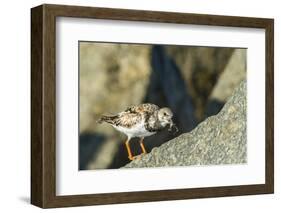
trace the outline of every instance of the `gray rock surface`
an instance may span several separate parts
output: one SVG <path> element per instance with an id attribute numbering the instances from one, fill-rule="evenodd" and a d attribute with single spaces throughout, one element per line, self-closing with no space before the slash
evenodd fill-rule
<path id="1" fill-rule="evenodd" d="M 246 82 L 244 79 L 236 89 L 223 108 L 217 115 L 208 118 L 197 126 L 194 130 L 189 133 L 186 133 L 165 143 L 159 147 L 153 149 L 150 153 L 143 155 L 126 165 L 125 168 L 157 167 L 174 166 L 205 165 L 232 164 L 237 164 L 246 163 L 247 159 L 247 143 L 246 120 L 247 103 L 246 96 Z"/>

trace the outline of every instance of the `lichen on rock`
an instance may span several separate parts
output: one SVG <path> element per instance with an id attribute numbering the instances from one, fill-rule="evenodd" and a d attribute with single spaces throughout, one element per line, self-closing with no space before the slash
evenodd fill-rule
<path id="1" fill-rule="evenodd" d="M 232 164 L 239 164 L 246 163 L 247 159 L 247 129 L 246 127 L 247 117 L 246 80 L 243 80 L 236 89 L 223 108 L 217 115 L 209 117 L 189 133 L 185 133 L 165 143 L 159 147 L 154 148 L 150 153 L 140 156 L 125 166 L 125 168 L 159 167 L 174 166 L 207 165 Z"/>

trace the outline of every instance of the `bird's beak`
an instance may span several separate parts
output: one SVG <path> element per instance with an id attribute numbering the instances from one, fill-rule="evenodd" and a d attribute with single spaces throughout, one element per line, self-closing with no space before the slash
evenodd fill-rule
<path id="1" fill-rule="evenodd" d="M 173 122 L 171 119 L 171 122 L 169 124 L 169 129 L 168 130 L 169 132 L 174 131 L 174 133 L 177 133 L 179 131 L 177 127 Z"/>

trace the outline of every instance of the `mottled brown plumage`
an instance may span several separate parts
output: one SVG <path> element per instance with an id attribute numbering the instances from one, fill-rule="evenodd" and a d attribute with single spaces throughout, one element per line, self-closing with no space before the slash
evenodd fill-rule
<path id="1" fill-rule="evenodd" d="M 128 108 L 124 111 L 119 113 L 116 115 L 103 115 L 98 121 L 98 123 L 106 122 L 113 125 L 114 126 L 120 126 L 130 128 L 137 124 L 138 123 L 154 114 L 159 108 L 157 105 L 145 103 L 137 106 L 132 106 Z"/>
<path id="2" fill-rule="evenodd" d="M 159 108 L 157 105 L 148 103 L 146 103 L 136 106 L 132 106 L 126 109 L 125 112 L 138 113 L 146 113 L 151 114 L 160 109 Z"/>

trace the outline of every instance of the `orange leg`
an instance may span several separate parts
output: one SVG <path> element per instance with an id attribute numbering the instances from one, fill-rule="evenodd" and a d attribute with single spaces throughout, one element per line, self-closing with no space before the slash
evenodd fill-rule
<path id="1" fill-rule="evenodd" d="M 135 159 L 134 158 L 131 151 L 129 143 L 130 139 L 131 138 L 127 138 L 127 139 L 125 143 L 127 150 L 128 154 L 128 158 L 131 160 Z"/>
<path id="2" fill-rule="evenodd" d="M 143 143 L 144 137 L 141 138 L 139 144 L 140 142 L 140 146 L 142 150 L 142 153 L 146 154 L 147 152 Z"/>

